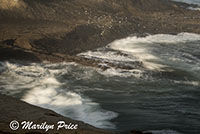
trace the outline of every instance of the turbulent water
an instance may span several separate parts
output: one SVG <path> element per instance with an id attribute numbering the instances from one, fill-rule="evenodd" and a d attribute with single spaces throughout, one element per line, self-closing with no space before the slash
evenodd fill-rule
<path id="1" fill-rule="evenodd" d="M 190 4 L 194 4 L 198 6 L 199 7 L 193 8 L 194 7 L 189 7 L 189 9 L 194 10 L 200 10 L 200 0 L 174 0 L 172 1 L 182 2 Z"/>
<path id="2" fill-rule="evenodd" d="M 144 37 L 130 37 L 115 41 L 103 48 L 97 50 L 79 54 L 79 56 L 94 60 L 100 61 L 100 66 L 105 66 L 110 69 L 104 70 L 83 66 L 75 63 L 45 64 L 29 64 L 9 62 L 0 62 L 0 91 L 1 93 L 16 97 L 29 103 L 54 110 L 62 115 L 86 122 L 100 128 L 114 129 L 122 131 L 127 131 L 135 129 L 153 132 L 155 134 L 200 134 L 200 40 L 200 35 L 187 33 L 181 33 L 177 35 L 167 35 L 165 34 L 151 35 Z M 109 67 L 109 62 L 119 67 L 130 66 L 130 70 Z"/>

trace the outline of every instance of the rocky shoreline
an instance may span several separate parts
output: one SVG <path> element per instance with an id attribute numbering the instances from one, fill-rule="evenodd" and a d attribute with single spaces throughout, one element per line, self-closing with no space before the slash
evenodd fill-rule
<path id="1" fill-rule="evenodd" d="M 65 133 L 70 134 L 117 134 L 117 132 L 115 132 L 107 130 L 99 129 L 92 126 L 84 123 L 80 121 L 76 121 L 58 114 L 50 110 L 45 109 L 35 106 L 29 104 L 8 96 L 2 95 L 0 93 L 0 109 L 1 107 L 0 114 L 0 134 L 44 134 L 42 133 L 54 134 L 58 133 L 63 134 Z M 19 122 L 19 123 L 25 121 L 33 121 L 34 123 L 41 124 L 45 122 L 47 122 L 47 124 L 55 125 L 55 129 L 49 129 L 46 133 L 45 129 L 41 128 L 41 130 L 34 130 L 34 128 L 31 130 L 28 129 L 29 127 L 26 129 L 22 129 L 22 125 L 20 125 L 19 129 L 15 131 L 10 129 L 9 123 L 12 121 L 15 120 Z M 78 129 L 74 130 L 67 130 L 63 128 L 57 130 L 57 125 L 56 127 L 58 121 L 63 121 L 67 124 L 73 123 L 74 124 L 78 124 Z"/>
<path id="2" fill-rule="evenodd" d="M 40 62 L 46 61 L 55 63 L 64 61 L 69 62 L 76 62 L 83 65 L 97 67 L 104 69 L 107 69 L 105 67 L 99 66 L 99 61 L 94 61 L 76 55 L 79 53 L 105 46 L 106 45 L 114 40 L 133 35 L 140 36 L 144 36 L 147 34 L 176 34 L 182 32 L 200 33 L 200 11 L 195 11 L 187 9 L 187 7 L 196 6 L 167 0 L 83 0 L 74 0 L 48 0 L 44 1 L 40 0 L 20 0 L 16 1 L 10 0 L 2 0 L 0 3 L 0 61 L 15 60 L 23 61 Z M 40 131 L 28 132 L 20 130 L 16 132 L 11 131 L 8 125 L 11 120 L 15 119 L 20 121 L 25 120 L 34 120 L 39 123 L 42 121 L 47 121 L 53 123 L 59 120 L 63 120 L 67 122 L 74 122 L 80 124 L 80 129 L 77 131 L 70 131 L 66 133 L 83 134 L 104 134 L 108 133 L 111 134 L 115 132 L 95 128 L 82 122 L 75 121 L 57 114 L 55 112 L 37 107 L 4 95 L 0 95 L 0 107 L 1 111 L 0 122 L 0 133 L 45 133 Z M 122 68 L 119 66 L 109 64 L 110 67 Z M 132 133 L 143 133 L 138 131 L 132 131 Z M 58 131 L 63 134 L 67 131 Z M 58 132 L 52 131 L 48 133 L 58 133 Z M 129 67 L 122 67 L 124 68 L 129 69 Z"/>
<path id="3" fill-rule="evenodd" d="M 163 33 L 176 34 L 182 32 L 200 33 L 200 11 L 187 10 L 186 7 L 193 6 L 186 4 L 163 0 L 150 0 L 146 1 L 142 0 L 127 0 L 123 1 L 113 0 L 108 1 L 104 0 L 97 0 L 95 1 L 87 0 L 83 2 L 80 0 L 75 1 L 63 0 L 62 1 L 48 0 L 47 2 L 38 0 L 38 1 L 19 0 L 17 6 L 6 6 L 0 8 L 0 60 L 8 60 L 10 59 L 25 60 L 37 62 L 48 61 L 53 62 L 70 61 L 74 61 L 79 63 L 93 66 L 97 66 L 98 63 L 92 62 L 77 56 L 78 53 L 102 47 L 116 39 L 118 39 L 133 35 L 141 36 L 145 36 L 146 33 L 151 34 L 159 34 Z"/>

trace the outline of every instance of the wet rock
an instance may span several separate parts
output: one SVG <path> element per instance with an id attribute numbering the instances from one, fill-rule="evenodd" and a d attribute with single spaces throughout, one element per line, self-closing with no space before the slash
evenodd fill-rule
<path id="1" fill-rule="evenodd" d="M 6 47 L 2 47 L 0 44 L 0 61 L 13 60 L 13 59 L 16 60 L 30 61 L 35 62 L 41 62 L 41 60 L 37 57 L 39 56 L 35 55 L 32 53 L 24 51 L 25 50 L 17 49 L 18 48 L 14 49 L 9 47 L 4 48 Z"/>
<path id="2" fill-rule="evenodd" d="M 16 39 L 9 39 L 2 41 L 3 44 L 13 46 L 15 42 Z"/>

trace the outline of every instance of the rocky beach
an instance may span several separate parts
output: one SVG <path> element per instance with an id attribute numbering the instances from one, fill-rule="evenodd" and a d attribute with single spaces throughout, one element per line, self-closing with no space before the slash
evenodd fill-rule
<path id="1" fill-rule="evenodd" d="M 117 48 L 113 42 L 113 41 L 131 36 L 140 38 L 144 38 L 150 36 L 164 34 L 171 36 L 179 35 L 181 33 L 193 33 L 196 41 L 200 32 L 200 11 L 189 9 L 198 7 L 197 5 L 184 3 L 168 0 L 58 0 L 0 0 L 0 62 L 2 66 L 2 70 L 6 70 L 3 66 L 8 68 L 12 65 L 5 63 L 6 61 L 17 63 L 25 62 L 28 64 L 36 63 L 35 64 L 51 63 L 55 64 L 73 62 L 82 66 L 93 67 L 104 71 L 110 68 L 129 70 L 140 68 L 145 70 L 145 65 L 139 61 L 134 61 L 134 66 L 127 64 L 123 65 L 105 61 L 103 63 L 100 58 L 91 58 L 85 53 L 105 47 L 110 44 L 108 51 L 111 49 L 117 51 L 115 54 L 125 57 L 129 57 L 128 53 L 123 53 L 125 47 Z M 126 131 L 116 131 L 112 129 L 100 129 L 86 123 L 65 117 L 50 110 L 37 107 L 22 101 L 14 96 L 10 97 L 8 93 L 2 93 L 6 95 L 0 95 L 0 133 L 12 133 L 27 134 L 46 133 L 43 131 L 38 130 L 34 131 L 23 131 L 25 130 L 12 131 L 9 127 L 9 123 L 14 119 L 19 121 L 28 120 L 33 120 L 37 123 L 41 123 L 45 121 L 52 123 L 62 120 L 69 123 L 75 123 L 79 124 L 78 130 L 72 131 L 60 130 L 62 131 L 51 130 L 47 133 L 91 134 L 110 134 L 125 133 L 142 134 L 142 132 L 134 130 Z M 163 74 L 167 77 L 172 77 L 173 75 L 169 70 L 170 74 Z M 3 72 L 0 67 L 0 74 L 3 74 Z M 184 38 L 185 34 L 179 36 Z M 200 85 L 197 81 L 197 86 Z M 178 77 L 181 75 L 177 73 Z M 199 55 L 193 55 L 198 57 Z M 44 68 L 49 68 L 45 66 Z M 145 132 L 149 134 L 150 132 Z"/>

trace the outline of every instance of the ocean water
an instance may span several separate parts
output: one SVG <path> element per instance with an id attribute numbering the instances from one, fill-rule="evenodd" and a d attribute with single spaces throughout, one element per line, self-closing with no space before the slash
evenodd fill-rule
<path id="1" fill-rule="evenodd" d="M 74 63 L 62 63 L 56 64 L 44 63 L 40 64 L 32 63 L 4 62 L 0 62 L 0 93 L 10 95 L 32 104 L 51 109 L 65 116 L 86 122 L 100 128 L 112 129 L 127 132 L 134 129 L 153 132 L 155 134 L 200 134 L 200 40 L 200 35 L 189 33 L 181 33 L 177 35 L 160 34 L 154 35 L 149 35 L 145 37 L 129 37 L 114 41 L 103 48 L 78 54 L 78 56 L 99 61 L 100 66 L 106 66 L 108 70 L 103 70 L 96 68 L 84 66 Z M 109 67 L 109 63 L 111 63 L 120 68 Z M 129 66 L 129 69 L 123 69 L 123 66 Z"/>
<path id="2" fill-rule="evenodd" d="M 190 7 L 187 9 L 192 10 L 196 10 L 200 11 L 200 0 L 174 0 L 172 1 L 183 2 L 185 3 L 197 5 L 197 7 Z"/>
<path id="3" fill-rule="evenodd" d="M 173 0 L 175 1 L 187 3 L 191 4 L 195 4 L 200 5 L 200 1 L 198 0 Z"/>

